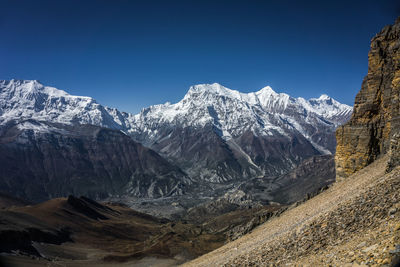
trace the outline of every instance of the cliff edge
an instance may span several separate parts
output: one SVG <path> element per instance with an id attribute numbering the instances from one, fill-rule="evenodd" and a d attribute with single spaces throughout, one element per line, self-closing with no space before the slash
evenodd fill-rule
<path id="1" fill-rule="evenodd" d="M 391 169 L 400 163 L 400 144 L 399 140 L 400 124 L 399 108 L 400 106 L 399 98 L 400 90 L 400 16 L 396 21 L 394 25 L 387 26 L 372 39 L 369 55 L 368 75 L 364 78 L 360 92 L 356 95 L 353 114 L 349 122 L 338 128 L 336 133 L 337 143 L 337 147 L 335 159 L 336 165 L 337 177 L 342 178 L 347 177 L 368 165 L 383 154 L 390 154 L 390 158 L 388 164 L 388 168 Z"/>

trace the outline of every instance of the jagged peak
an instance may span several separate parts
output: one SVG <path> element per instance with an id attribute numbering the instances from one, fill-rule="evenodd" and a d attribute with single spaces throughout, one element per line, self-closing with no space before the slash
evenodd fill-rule
<path id="1" fill-rule="evenodd" d="M 310 98 L 309 101 L 312 105 L 316 103 L 321 104 L 322 102 L 331 105 L 338 106 L 348 111 L 353 109 L 353 107 L 339 102 L 333 98 L 326 94 L 322 94 L 319 98 Z"/>
<path id="2" fill-rule="evenodd" d="M 315 112 L 320 113 L 324 111 L 324 109 L 332 109 L 331 105 L 346 110 L 350 110 L 353 108 L 345 104 L 342 104 L 326 94 L 322 94 L 320 97 L 307 100 L 303 98 L 294 98 L 285 93 L 277 93 L 270 86 L 266 86 L 256 92 L 242 93 L 236 90 L 230 89 L 218 83 L 211 84 L 200 84 L 191 86 L 188 92 L 183 99 L 185 101 L 202 101 L 205 95 L 211 94 L 217 96 L 221 96 L 246 102 L 252 105 L 270 106 L 271 104 L 275 107 L 279 106 L 284 109 L 291 103 L 296 105 L 295 103 L 302 105 L 309 109 L 311 109 Z M 319 106 L 317 111 L 315 110 L 316 106 Z M 158 105 L 157 105 L 157 107 L 163 107 Z"/>
<path id="3" fill-rule="evenodd" d="M 322 100 L 326 100 L 333 99 L 331 97 L 326 94 L 323 94 L 317 99 Z"/>
<path id="4" fill-rule="evenodd" d="M 308 100 L 310 103 L 314 103 L 329 102 L 336 103 L 340 104 L 340 103 L 328 95 L 326 94 L 321 94 L 320 97 L 316 98 L 311 98 Z"/>
<path id="5" fill-rule="evenodd" d="M 211 84 L 200 84 L 191 86 L 188 92 L 183 99 L 191 98 L 193 94 L 210 94 L 227 97 L 232 99 L 236 99 L 242 101 L 250 102 L 254 104 L 258 103 L 258 99 L 262 99 L 263 101 L 272 96 L 276 96 L 281 95 L 286 97 L 290 97 L 285 94 L 279 94 L 274 91 L 269 85 L 256 92 L 243 93 L 237 90 L 230 89 L 218 83 Z"/>
<path id="6" fill-rule="evenodd" d="M 200 84 L 191 86 L 187 94 L 189 96 L 194 93 L 208 93 L 226 96 L 233 97 L 235 98 L 240 97 L 241 92 L 234 90 L 230 89 L 218 83 L 213 83 L 211 84 Z"/>
<path id="7" fill-rule="evenodd" d="M 213 92 L 214 91 L 218 91 L 222 89 L 222 88 L 227 89 L 229 88 L 227 88 L 218 83 L 214 83 L 210 84 L 204 83 L 206 84 L 197 84 L 190 87 L 189 92 L 190 90 L 195 91 L 209 91 Z"/>
<path id="8" fill-rule="evenodd" d="M 64 97 L 73 98 L 88 99 L 92 99 L 91 97 L 70 95 L 70 94 L 63 90 L 48 86 L 44 86 L 39 80 L 28 80 L 14 79 L 9 80 L 0 80 L 0 87 L 4 88 L 8 88 L 12 90 L 18 90 L 24 93 L 34 94 L 41 93 L 45 94 L 51 97 Z"/>
<path id="9" fill-rule="evenodd" d="M 9 80 L 0 80 L 0 85 L 3 87 L 17 86 L 26 85 L 35 86 L 33 87 L 44 86 L 39 82 L 41 81 L 35 80 L 28 80 L 16 79 L 13 79 Z"/>
<path id="10" fill-rule="evenodd" d="M 269 86 L 266 86 L 264 87 L 255 93 L 257 95 L 266 94 L 270 95 L 274 94 L 278 94 Z"/>
<path id="11" fill-rule="evenodd" d="M 258 95 L 265 94 L 269 95 L 273 94 L 277 94 L 270 86 L 266 86 L 261 89 L 260 90 L 255 92 L 243 93 L 237 90 L 234 90 L 226 87 L 218 83 L 213 83 L 211 84 L 200 84 L 194 85 L 190 87 L 188 93 L 201 93 L 203 92 L 220 94 L 221 95 L 225 95 L 237 97 L 254 94 Z"/>

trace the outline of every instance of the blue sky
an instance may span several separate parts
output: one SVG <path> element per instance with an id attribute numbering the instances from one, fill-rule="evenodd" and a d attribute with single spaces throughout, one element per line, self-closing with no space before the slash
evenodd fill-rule
<path id="1" fill-rule="evenodd" d="M 102 104 L 135 113 L 144 107 L 154 104 L 179 101 L 192 84 L 218 82 L 230 88 L 245 92 L 256 91 L 268 84 L 279 92 L 285 92 L 293 96 L 316 97 L 325 93 L 344 103 L 352 104 L 355 96 L 367 71 L 367 56 L 371 38 L 384 26 L 392 23 L 400 13 L 400 5 L 395 1 L 384 0 L 378 1 L 238 1 L 233 0 L 195 1 L 145 1 L 103 0 L 84 1 L 0 0 L 0 79 L 35 79 L 73 94 L 92 96 Z"/>

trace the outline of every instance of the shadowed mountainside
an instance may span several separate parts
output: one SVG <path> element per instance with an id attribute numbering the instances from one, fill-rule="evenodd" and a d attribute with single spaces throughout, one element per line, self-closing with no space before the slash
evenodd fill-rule
<path id="1" fill-rule="evenodd" d="M 83 195 L 94 198 L 104 198 L 117 195 L 127 195 L 141 197 L 156 197 L 182 194 L 185 183 L 191 183 L 186 175 L 178 168 L 172 165 L 152 150 L 144 147 L 119 131 L 88 125 L 69 125 L 27 120 L 20 122 L 11 121 L 0 129 L 0 191 L 35 202 L 43 201 L 50 198 L 66 196 L 70 194 Z"/>

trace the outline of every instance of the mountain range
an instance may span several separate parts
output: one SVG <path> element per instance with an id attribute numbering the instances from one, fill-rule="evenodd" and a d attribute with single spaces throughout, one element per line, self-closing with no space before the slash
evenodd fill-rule
<path id="1" fill-rule="evenodd" d="M 294 169 L 303 161 L 313 156 L 333 154 L 335 150 L 335 128 L 350 119 L 352 107 L 340 103 L 326 95 L 308 100 L 274 92 L 269 86 L 253 93 L 241 93 L 216 83 L 192 86 L 182 100 L 174 104 L 166 103 L 145 108 L 138 114 L 131 114 L 100 105 L 93 98 L 71 95 L 61 90 L 43 85 L 35 80 L 2 80 L 0 84 L 0 142 L 2 169 L 0 180 L 0 190 L 35 202 L 54 197 L 61 197 L 70 194 L 84 195 L 97 199 L 128 196 L 139 198 L 155 198 L 180 195 L 197 190 L 201 185 L 214 192 L 221 184 L 228 188 L 255 178 L 269 179 L 283 175 Z"/>

